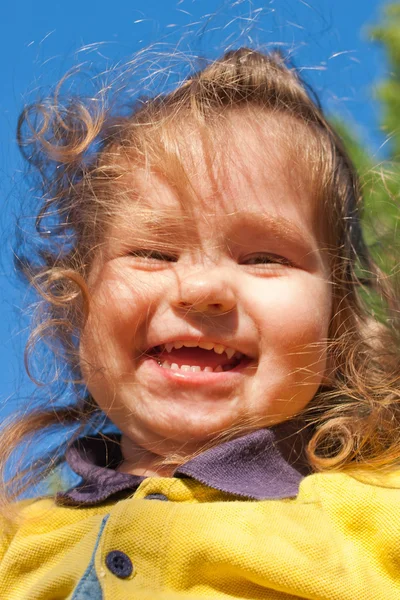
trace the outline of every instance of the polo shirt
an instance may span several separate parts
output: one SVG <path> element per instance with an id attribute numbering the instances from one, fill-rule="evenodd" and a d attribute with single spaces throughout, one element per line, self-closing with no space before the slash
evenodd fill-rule
<path id="1" fill-rule="evenodd" d="M 400 472 L 364 471 L 310 473 L 305 454 L 308 431 L 296 434 L 299 425 L 292 422 L 269 429 L 253 432 L 210 449 L 179 466 L 172 477 L 135 477 L 116 470 L 122 459 L 117 436 L 107 440 L 100 436 L 78 440 L 68 451 L 69 464 L 81 478 L 78 485 L 58 496 L 22 502 L 17 508 L 20 518 L 17 524 L 0 517 L 0 600 L 190 600 L 296 600 L 398 600 L 400 593 Z"/>
<path id="2" fill-rule="evenodd" d="M 296 496 L 302 479 L 312 472 L 306 457 L 306 449 L 311 433 L 300 420 L 296 419 L 270 428 L 258 430 L 220 444 L 205 451 L 174 470 L 173 477 L 180 478 L 190 478 L 219 491 L 254 500 L 279 499 Z M 119 435 L 109 435 L 80 438 L 67 450 L 66 459 L 73 472 L 81 477 L 81 482 L 71 490 L 57 495 L 57 502 L 66 505 L 88 506 L 129 495 L 135 492 L 145 477 L 123 473 L 116 470 L 123 460 L 121 452 Z M 153 499 L 163 499 L 157 493 Z"/>

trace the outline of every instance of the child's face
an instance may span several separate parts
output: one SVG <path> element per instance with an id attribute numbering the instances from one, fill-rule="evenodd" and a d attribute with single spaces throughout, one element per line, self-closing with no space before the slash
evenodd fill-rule
<path id="1" fill-rule="evenodd" d="M 254 429 L 275 424 L 298 413 L 314 396 L 326 372 L 326 342 L 331 314 L 331 296 L 328 265 L 320 247 L 314 203 L 306 182 L 279 142 L 273 119 L 251 128 L 245 119 L 239 119 L 225 140 L 224 151 L 205 161 L 198 137 L 188 132 L 186 139 L 186 167 L 194 173 L 191 183 L 199 198 L 188 211 L 184 210 L 175 190 L 160 177 L 135 170 L 132 176 L 132 201 L 123 205 L 113 225 L 103 253 L 94 264 L 89 282 L 93 298 L 90 315 L 82 336 L 81 361 L 84 377 L 94 398 L 128 440 L 161 455 L 182 448 L 191 452 L 217 434 L 251 423 Z M 157 217 L 157 239 L 142 226 L 137 214 L 137 202 Z M 215 344 L 217 351 L 197 348 L 197 344 Z M 230 357 L 217 346 L 228 348 L 240 353 Z M 195 347 L 171 348 L 171 343 L 181 347 L 183 342 Z"/>

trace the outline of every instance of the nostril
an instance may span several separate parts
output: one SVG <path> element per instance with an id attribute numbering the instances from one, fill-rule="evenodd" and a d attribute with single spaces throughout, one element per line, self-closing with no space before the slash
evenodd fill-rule
<path id="1" fill-rule="evenodd" d="M 178 303 L 178 307 L 188 310 L 196 312 L 212 312 L 210 313 L 216 312 L 220 312 L 224 310 L 224 305 L 221 303 L 208 303 L 200 302 L 192 303 L 182 301 Z"/>
<path id="2" fill-rule="evenodd" d="M 233 307 L 228 303 L 219 302 L 213 303 L 189 302 L 181 301 L 176 304 L 177 308 L 184 309 L 185 311 L 192 312 L 203 313 L 218 314 L 225 313 L 231 311 Z"/>

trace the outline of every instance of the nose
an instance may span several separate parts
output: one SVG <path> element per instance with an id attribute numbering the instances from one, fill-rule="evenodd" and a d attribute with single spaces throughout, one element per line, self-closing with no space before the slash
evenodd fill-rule
<path id="1" fill-rule="evenodd" d="M 228 278 L 222 275 L 221 270 L 212 268 L 207 271 L 197 272 L 182 278 L 179 286 L 177 295 L 174 302 L 175 307 L 189 311 L 193 311 L 198 313 L 221 314 L 232 311 L 236 305 L 236 295 Z"/>

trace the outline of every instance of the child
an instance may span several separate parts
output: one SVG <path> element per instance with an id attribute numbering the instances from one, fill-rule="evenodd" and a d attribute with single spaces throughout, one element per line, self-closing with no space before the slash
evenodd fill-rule
<path id="1" fill-rule="evenodd" d="M 48 309 L 37 337 L 50 331 L 60 342 L 76 381 L 84 377 L 85 394 L 76 386 L 76 403 L 65 407 L 44 407 L 4 431 L 0 446 L 10 452 L 20 442 L 56 424 L 82 423 L 82 429 L 68 448 L 65 459 L 82 481 L 68 492 L 17 504 L 13 520 L 4 509 L 0 591 L 1 600 L 99 599 L 110 600 L 230 598 L 259 599 L 393 600 L 400 598 L 400 505 L 398 389 L 399 350 L 394 328 L 373 319 L 364 298 L 377 293 L 385 320 L 394 297 L 364 245 L 360 224 L 361 197 L 354 169 L 338 138 L 296 74 L 279 55 L 241 49 L 226 54 L 168 94 L 140 102 L 132 113 L 111 119 L 76 100 L 66 107 L 41 104 L 24 112 L 18 136 L 24 152 L 42 176 L 42 199 L 37 222 L 43 242 L 39 261 L 32 250 L 25 266 Z M 100 414 L 109 416 L 121 435 L 97 433 Z"/>

